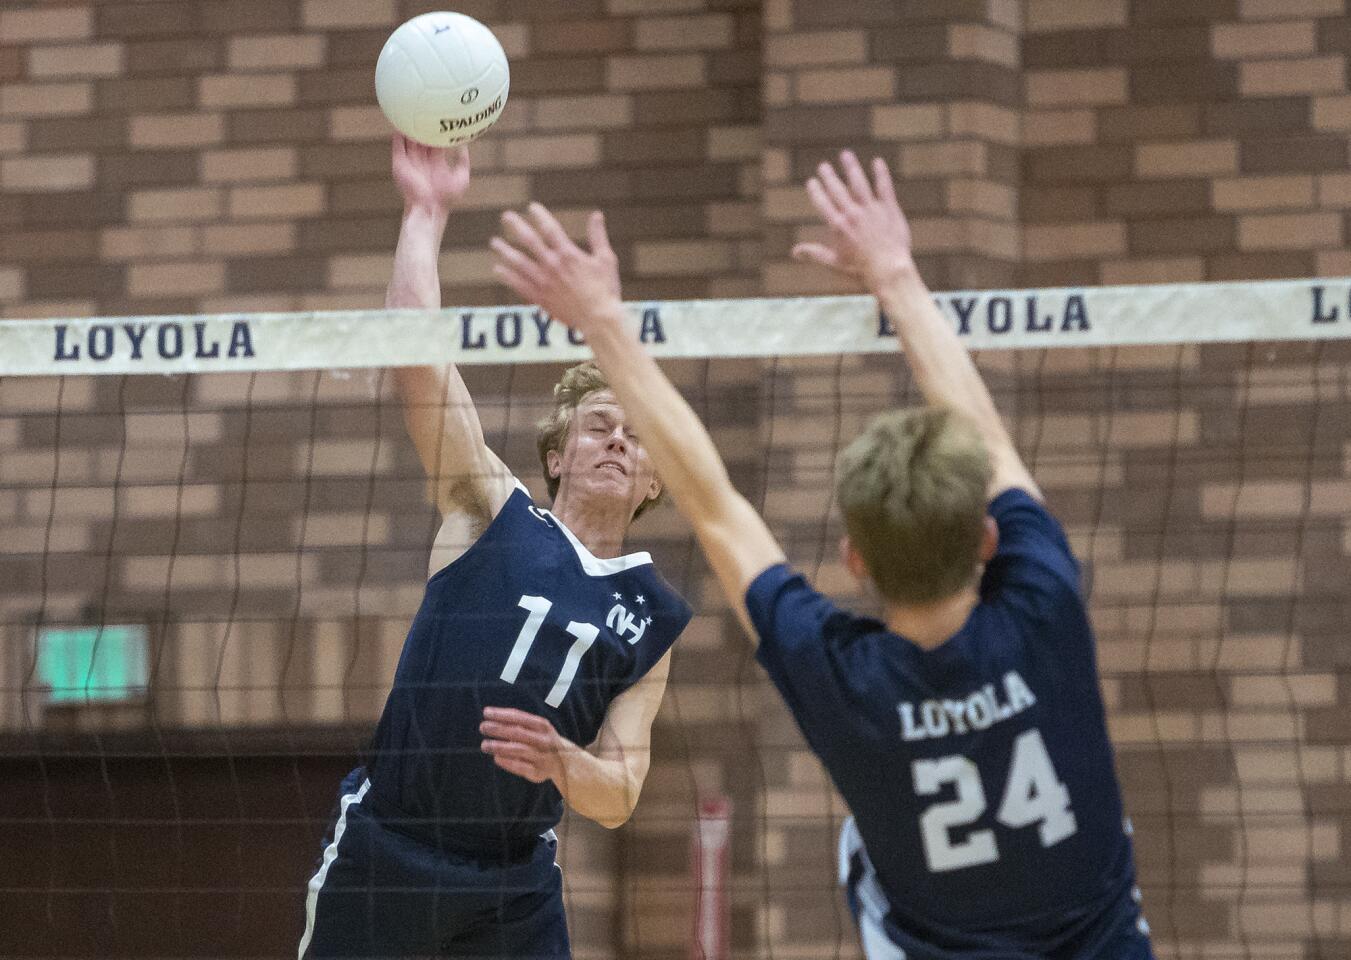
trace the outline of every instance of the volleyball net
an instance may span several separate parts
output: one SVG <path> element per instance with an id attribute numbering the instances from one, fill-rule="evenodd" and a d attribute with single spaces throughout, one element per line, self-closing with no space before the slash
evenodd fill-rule
<path id="1" fill-rule="evenodd" d="M 387 367 L 459 362 L 492 447 L 543 502 L 533 435 L 562 367 L 589 354 L 563 326 L 527 307 L 403 311 L 36 320 L 0 322 L 0 773 L 18 801 L 0 812 L 0 846 L 7 854 L 0 953 L 290 951 L 300 932 L 302 895 L 340 780 L 371 733 L 422 590 L 437 524 Z M 1351 948 L 1344 828 L 1351 810 L 1351 589 L 1351 343 L 1351 281 L 1331 280 L 937 294 L 938 305 L 970 345 L 1017 442 L 1084 564 L 1119 771 L 1133 821 L 1145 907 L 1161 957 L 1314 957 Z M 560 833 L 571 925 L 578 956 L 856 955 L 856 937 L 834 888 L 833 837 L 845 812 L 751 656 L 682 518 L 669 506 L 638 520 L 631 535 L 696 607 L 654 732 L 652 772 L 631 825 L 609 834 L 570 816 Z M 831 484 L 835 454 L 876 412 L 921 400 L 897 351 L 894 329 L 869 297 L 633 303 L 631 323 L 708 425 L 738 487 L 760 506 L 793 562 L 846 603 L 867 604 L 837 559 Z M 709 918 L 708 862 L 728 875 L 712 893 L 729 919 Z M 701 807 L 731 818 L 731 830 L 699 828 Z"/>

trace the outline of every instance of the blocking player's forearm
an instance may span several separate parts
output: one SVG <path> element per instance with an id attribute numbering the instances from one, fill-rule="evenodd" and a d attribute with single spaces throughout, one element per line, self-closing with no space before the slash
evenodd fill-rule
<path id="1" fill-rule="evenodd" d="M 899 338 L 919 389 L 929 405 L 949 407 L 963 413 L 975 423 L 992 455 L 997 458 L 1014 447 L 985 384 L 969 354 L 953 329 L 934 304 L 932 296 L 917 271 L 911 268 L 895 274 L 874 291 L 886 315 L 895 324 Z"/>
<path id="2" fill-rule="evenodd" d="M 704 425 L 654 361 L 616 317 L 587 334 L 595 356 L 654 463 L 664 486 L 669 490 L 682 514 L 689 520 L 717 578 L 752 637 L 742 600 L 748 582 L 770 565 L 783 559 L 783 552 L 757 512 L 732 485 L 724 463 Z"/>
<path id="3" fill-rule="evenodd" d="M 658 366 L 617 317 L 588 333 L 589 342 L 601 367 L 657 469 L 659 476 L 686 515 L 714 511 L 731 487 L 726 468 L 703 424 Z"/>

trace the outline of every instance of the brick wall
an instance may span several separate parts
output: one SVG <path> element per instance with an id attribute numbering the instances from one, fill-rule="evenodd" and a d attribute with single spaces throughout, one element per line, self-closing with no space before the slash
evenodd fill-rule
<path id="1" fill-rule="evenodd" d="M 763 204 L 768 261 L 763 272 L 766 289 L 779 293 L 820 293 L 824 278 L 786 259 L 793 241 L 812 237 L 818 220 L 800 186 L 816 165 L 846 145 L 885 157 L 900 180 L 897 195 L 911 217 L 926 276 L 938 290 L 1008 285 L 1017 278 L 1019 255 L 1018 207 L 1020 118 L 1021 4 L 1009 0 L 936 0 L 927 3 L 815 2 L 808 0 L 769 0 L 765 7 L 765 187 Z"/>
<path id="2" fill-rule="evenodd" d="M 799 182 L 844 143 L 891 160 L 927 275 L 936 287 L 1143 282 L 1343 273 L 1351 103 L 1344 69 L 1351 19 L 1340 0 L 468 0 L 456 7 L 493 25 L 513 61 L 512 101 L 494 133 L 474 145 L 475 189 L 452 225 L 442 259 L 447 303 L 496 303 L 485 245 L 501 208 L 539 198 L 575 225 L 590 206 L 605 207 L 634 298 L 829 293 L 831 281 L 787 260 L 791 243 L 817 231 Z M 1090 576 L 1106 695 L 1137 839 L 1147 908 L 1162 956 L 1338 957 L 1351 949 L 1344 846 L 1351 819 L 1345 515 L 1351 502 L 1346 350 L 1327 344 L 989 354 L 980 361 Z M 158 651 L 155 730 L 365 728 L 377 712 L 419 585 L 435 521 L 390 394 L 378 372 L 0 381 L 0 727 L 31 730 L 34 700 L 14 693 L 30 671 L 31 622 L 101 614 L 149 621 Z M 210 0 L 132 3 L 102 1 L 0 9 L 0 310 L 8 317 L 361 307 L 380 303 L 399 214 L 370 72 L 392 25 L 436 5 L 392 0 Z M 667 508 L 635 531 L 697 606 L 655 734 L 652 775 L 634 823 L 616 835 L 567 820 L 564 858 L 574 936 L 582 956 L 686 957 L 689 926 L 688 831 L 699 791 L 725 791 L 734 799 L 732 941 L 739 954 L 854 955 L 855 939 L 833 889 L 832 838 L 843 811 L 755 665 L 680 518 Z M 763 506 L 791 555 L 834 593 L 862 603 L 834 558 L 829 482 L 833 452 L 876 410 L 917 396 L 893 359 L 677 363 L 670 370 L 708 421 L 738 483 Z M 557 369 L 467 370 L 491 443 L 537 492 L 531 430 Z M 57 846 L 38 847 L 11 887 L 27 888 L 31 939 L 0 944 L 14 955 L 81 950 L 57 920 L 106 907 L 50 893 Z M 220 920 L 253 935 L 225 952 L 289 950 L 285 912 L 250 926 L 232 898 Z M 294 860 L 296 910 L 313 840 L 303 830 L 270 848 Z M 54 837 L 80 817 L 26 807 Z M 111 811 L 124 788 L 104 778 Z M 32 840 L 21 819 L 0 827 Z"/>
<path id="3" fill-rule="evenodd" d="M 1109 283 L 1271 277 L 1343 272 L 1347 165 L 1347 22 L 1342 1 L 1289 3 L 1254 0 L 1220 3 L 1030 3 L 1025 42 L 1026 98 L 1023 209 L 1029 284 Z"/>

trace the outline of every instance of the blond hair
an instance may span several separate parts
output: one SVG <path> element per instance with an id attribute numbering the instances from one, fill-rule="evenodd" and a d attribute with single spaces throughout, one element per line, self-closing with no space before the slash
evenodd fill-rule
<path id="1" fill-rule="evenodd" d="M 537 449 L 550 498 L 556 498 L 561 479 L 550 474 L 547 455 L 551 450 L 562 454 L 577 409 L 586 398 L 594 393 L 611 389 L 608 381 L 594 361 L 587 361 L 567 369 L 553 391 L 554 409 L 538 422 Z M 634 520 L 662 500 L 664 489 L 655 497 L 646 499 L 640 504 L 633 515 Z"/>
<path id="2" fill-rule="evenodd" d="M 928 603 L 951 595 L 974 580 L 982 540 L 991 467 L 987 450 L 973 423 L 951 410 L 938 407 L 896 411 L 879 416 L 841 453 L 836 478 L 836 496 L 849 536 L 884 599 L 903 604 Z"/>

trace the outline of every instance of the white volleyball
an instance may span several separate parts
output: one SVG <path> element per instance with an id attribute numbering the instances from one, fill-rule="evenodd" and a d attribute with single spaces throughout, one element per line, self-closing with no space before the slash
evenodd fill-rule
<path id="1" fill-rule="evenodd" d="M 375 80 L 377 100 L 384 114 L 402 134 L 425 145 L 442 147 L 469 142 L 484 133 L 500 116 L 508 98 L 509 70 L 507 58 L 499 41 L 487 27 L 471 17 L 453 12 L 431 12 L 414 17 L 397 28 L 386 42 L 376 63 Z"/>

